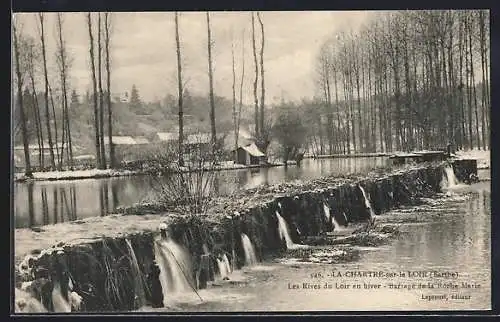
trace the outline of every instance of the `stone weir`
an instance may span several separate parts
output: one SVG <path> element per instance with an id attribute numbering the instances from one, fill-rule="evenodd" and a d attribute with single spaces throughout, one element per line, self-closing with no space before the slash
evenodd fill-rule
<path id="1" fill-rule="evenodd" d="M 241 236 L 245 233 L 253 244 L 258 262 L 282 254 L 288 248 L 280 231 L 278 214 L 287 222 L 290 239 L 296 244 L 312 236 L 321 236 L 335 229 L 332 217 L 338 225 L 353 225 L 370 221 L 374 214 L 378 215 L 398 206 L 418 203 L 419 198 L 431 196 L 441 191 L 441 182 L 446 173 L 447 162 L 416 165 L 388 173 L 372 173 L 363 178 L 325 178 L 293 184 L 289 183 L 245 192 L 240 198 L 237 194 L 229 201 L 218 204 L 211 213 L 203 216 L 159 215 L 143 215 L 158 217 L 148 231 L 139 231 L 70 244 L 62 242 L 50 248 L 35 252 L 27 256 L 16 268 L 16 308 L 22 311 L 27 302 L 19 304 L 18 294 L 30 294 L 32 298 L 38 299 L 49 312 L 64 312 L 77 311 L 94 312 L 134 310 L 144 306 L 163 307 L 164 297 L 176 296 L 161 288 L 159 258 L 155 258 L 159 237 L 158 222 L 164 223 L 169 237 L 187 250 L 192 262 L 188 275 L 194 289 L 204 288 L 220 272 L 217 264 L 224 257 L 236 268 L 241 268 L 245 263 L 245 251 Z M 120 217 L 114 223 L 119 225 Z"/>

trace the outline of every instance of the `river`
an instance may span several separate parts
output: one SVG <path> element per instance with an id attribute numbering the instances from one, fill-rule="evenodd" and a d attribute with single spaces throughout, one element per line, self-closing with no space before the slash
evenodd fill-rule
<path id="1" fill-rule="evenodd" d="M 270 311 L 348 311 L 371 310 L 486 310 L 491 308 L 491 264 L 490 260 L 491 190 L 489 182 L 481 182 L 425 201 L 422 205 L 398 209 L 376 217 L 379 223 L 400 223 L 401 235 L 389 244 L 381 247 L 362 247 L 360 260 L 346 264 L 318 264 L 298 262 L 287 259 L 280 259 L 233 272 L 229 281 L 220 281 L 199 292 L 203 302 L 193 293 L 185 294 L 170 301 L 167 308 L 154 310 L 179 312 Z M 371 271 L 397 274 L 393 277 L 352 277 L 352 272 Z M 443 276 L 412 278 L 408 275 L 416 271 L 436 271 Z M 303 289 L 303 283 L 319 285 L 320 289 Z M 432 289 L 419 289 L 418 284 L 432 284 Z M 467 284 L 475 288 L 463 288 L 462 282 Z M 341 285 L 350 285 L 349 289 L 339 289 Z M 353 284 L 359 284 L 362 289 L 353 289 Z M 343 276 L 332 277 L 333 272 L 339 273 Z M 332 288 L 324 288 L 325 283 L 331 284 Z M 390 283 L 401 288 L 391 288 Z M 323 277 L 318 278 L 316 273 L 321 273 Z M 415 288 L 404 288 L 413 284 Z M 153 309 L 144 307 L 147 312 Z M 299 285 L 295 290 L 292 285 Z M 455 285 L 459 288 L 448 288 Z"/>
<path id="2" fill-rule="evenodd" d="M 141 201 L 154 198 L 155 187 L 162 178 L 139 175 L 139 176 L 61 181 L 40 181 L 29 183 L 14 183 L 14 215 L 16 228 L 24 228 L 77 220 L 90 217 L 103 216 L 117 207 L 122 206 L 128 206 Z M 304 159 L 300 167 L 293 165 L 287 168 L 279 167 L 252 169 L 229 170 L 217 172 L 217 189 L 220 195 L 227 195 L 239 189 L 252 188 L 265 184 L 272 184 L 299 179 L 311 179 L 329 175 L 342 175 L 350 173 L 364 173 L 378 167 L 386 167 L 389 162 L 387 157 L 361 157 L 357 158 Z"/>

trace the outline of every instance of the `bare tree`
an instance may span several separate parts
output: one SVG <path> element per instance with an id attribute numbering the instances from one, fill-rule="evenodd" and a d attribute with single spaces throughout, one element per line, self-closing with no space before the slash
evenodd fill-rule
<path id="1" fill-rule="evenodd" d="M 235 138 L 234 147 L 234 160 L 236 163 L 237 159 L 237 155 L 238 143 L 236 137 L 237 139 L 238 133 L 237 122 L 238 122 L 237 118 L 236 99 L 236 87 L 235 89 L 236 83 L 235 61 L 234 52 L 234 37 L 233 37 L 231 45 L 232 68 L 232 103 L 233 125 Z"/>
<path id="2" fill-rule="evenodd" d="M 255 32 L 255 16 L 254 12 L 251 13 L 252 31 L 252 45 L 254 61 L 255 71 L 255 77 L 253 85 L 254 102 L 255 116 L 255 136 L 257 139 L 260 135 L 259 118 L 259 103 L 258 101 L 257 90 L 259 73 L 258 66 L 256 49 Z"/>
<path id="3" fill-rule="evenodd" d="M 260 131 L 260 143 L 261 147 L 265 152 L 267 149 L 267 142 L 268 138 L 267 137 L 268 133 L 265 133 L 264 126 L 264 120 L 265 98 L 265 94 L 264 61 L 264 48 L 265 40 L 264 25 L 261 18 L 260 12 L 257 12 L 257 16 L 261 31 L 261 39 L 260 62 L 261 86 L 260 112 L 260 126 L 259 124 Z"/>
<path id="4" fill-rule="evenodd" d="M 39 150 L 39 165 L 40 169 L 44 169 L 44 150 L 43 133 L 41 119 L 40 108 L 36 89 L 35 80 L 35 60 L 39 59 L 35 46 L 33 39 L 30 38 L 27 44 L 28 57 L 27 58 L 27 71 L 29 76 L 32 93 L 33 101 L 33 115 L 35 119 L 35 125 L 36 129 L 38 146 Z"/>
<path id="5" fill-rule="evenodd" d="M 95 143 L 96 153 L 97 167 L 102 169 L 102 163 L 100 143 L 99 123 L 98 104 L 98 98 L 96 74 L 95 63 L 94 44 L 94 40 L 92 28 L 92 21 L 91 14 L 90 11 L 87 15 L 87 21 L 89 36 L 89 48 L 91 67 L 93 90 L 94 127 L 95 131 Z"/>
<path id="6" fill-rule="evenodd" d="M 104 14 L 104 33 L 105 38 L 104 40 L 105 48 L 106 82 L 106 94 L 108 117 L 108 130 L 109 152 L 110 168 L 116 168 L 115 149 L 112 139 L 113 134 L 112 125 L 112 112 L 111 89 L 111 76 L 110 53 L 110 35 L 111 23 L 109 15 L 110 15 L 107 11 Z"/>
<path id="7" fill-rule="evenodd" d="M 44 92 L 45 112 L 45 119 L 47 131 L 47 137 L 49 146 L 50 158 L 51 165 L 52 169 L 56 169 L 52 137 L 50 122 L 49 101 L 48 97 L 49 87 L 48 74 L 46 52 L 45 38 L 44 21 L 44 13 L 39 13 L 40 32 L 40 36 L 42 48 L 42 53 L 44 72 L 44 82 L 45 88 Z"/>
<path id="8" fill-rule="evenodd" d="M 98 95 L 99 99 L 99 134 L 100 146 L 101 162 L 101 166 L 104 170 L 106 167 L 106 160 L 104 140 L 104 111 L 102 79 L 102 31 L 101 14 L 99 11 L 98 16 L 98 26 L 97 30 L 98 34 L 98 46 L 97 44 L 98 52 L 98 85 L 99 91 Z"/>
<path id="9" fill-rule="evenodd" d="M 17 89 L 17 98 L 19 109 L 21 125 L 22 137 L 24 153 L 25 161 L 25 176 L 32 177 L 31 167 L 29 147 L 29 143 L 27 135 L 26 117 L 23 102 L 23 95 L 22 91 L 23 83 L 23 74 L 21 70 L 20 48 L 19 39 L 20 35 L 18 33 L 16 26 L 16 22 L 13 22 L 12 26 L 13 30 L 13 41 L 15 61 L 15 69 Z"/>
<path id="10" fill-rule="evenodd" d="M 244 81 L 245 73 L 245 39 L 244 35 L 245 31 L 243 29 L 242 34 L 242 43 L 241 62 L 242 66 L 241 73 L 241 79 L 239 93 L 239 106 L 238 106 L 236 127 L 235 144 L 238 148 L 239 132 L 241 116 L 241 112 L 243 103 L 243 98 L 242 100 L 243 94 Z"/>
<path id="11" fill-rule="evenodd" d="M 213 80 L 212 57 L 212 43 L 210 23 L 210 16 L 209 12 L 206 12 L 207 26 L 207 36 L 208 58 L 208 63 L 209 89 L 210 111 L 211 133 L 211 138 L 212 152 L 215 156 L 216 142 L 216 137 L 215 114 L 215 105 L 213 85 Z"/>
<path id="12" fill-rule="evenodd" d="M 178 154 L 179 152 L 178 158 L 179 166 L 183 166 L 184 162 L 183 161 L 183 89 L 182 76 L 181 53 L 179 34 L 178 13 L 179 12 L 175 12 L 175 34 L 176 44 L 177 66 L 177 70 L 178 92 L 178 125 L 179 123 Z"/>
<path id="13" fill-rule="evenodd" d="M 59 64 L 61 83 L 63 110 L 63 131 L 66 135 L 66 139 L 68 146 L 68 156 L 70 169 L 73 169 L 73 152 L 71 134 L 71 130 L 69 114 L 68 110 L 69 108 L 67 95 L 68 61 L 67 53 L 65 43 L 63 36 L 63 27 L 62 14 L 57 12 L 57 24 L 58 44 L 57 57 Z M 64 146 L 64 137 L 63 139 L 61 149 L 61 157 L 59 167 L 61 169 L 63 158 L 62 158 Z"/>

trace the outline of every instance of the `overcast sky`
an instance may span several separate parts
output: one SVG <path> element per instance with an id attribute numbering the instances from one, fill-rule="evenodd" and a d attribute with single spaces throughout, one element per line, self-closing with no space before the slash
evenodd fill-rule
<path id="1" fill-rule="evenodd" d="M 264 61 L 266 94 L 268 101 L 275 101 L 281 98 L 296 100 L 314 95 L 314 82 L 315 58 L 321 45 L 327 38 L 340 29 L 356 28 L 371 15 L 366 11 L 341 11 L 337 12 L 317 11 L 313 12 L 263 12 L 262 17 L 265 29 Z M 112 13 L 112 92 L 119 93 L 129 91 L 134 83 L 138 87 L 141 97 L 146 101 L 162 98 L 168 93 L 176 95 L 176 64 L 174 14 L 157 12 L 136 12 L 132 13 Z M 213 49 L 215 94 L 232 98 L 231 42 L 234 42 L 237 76 L 239 82 L 241 70 L 242 34 L 244 29 L 245 65 L 244 101 L 249 103 L 252 99 L 254 71 L 251 40 L 251 14 L 247 12 L 213 12 L 211 16 L 212 36 L 214 43 Z M 205 13 L 180 13 L 179 19 L 185 81 L 189 90 L 201 94 L 208 93 L 207 27 Z M 85 13 L 63 13 L 64 33 L 73 61 L 71 72 L 71 85 L 81 93 L 91 88 L 88 46 L 89 39 Z M 23 32 L 34 36 L 38 40 L 39 35 L 36 16 L 32 13 L 16 14 L 16 19 L 21 23 Z M 55 13 L 46 13 L 46 29 L 49 57 L 54 62 L 55 40 Z M 256 20 L 257 49 L 260 50 L 260 29 Z M 53 66 L 53 78 L 58 77 Z"/>

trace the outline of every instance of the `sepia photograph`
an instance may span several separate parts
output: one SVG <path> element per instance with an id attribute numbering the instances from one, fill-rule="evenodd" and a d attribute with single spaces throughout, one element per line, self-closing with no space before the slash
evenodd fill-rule
<path id="1" fill-rule="evenodd" d="M 69 12 L 17 12 L 11 14 L 11 202 L 12 264 L 11 314 L 160 314 L 242 312 L 266 313 L 281 312 L 444 311 L 487 311 L 492 309 L 490 119 L 490 10 L 450 10 Z"/>

